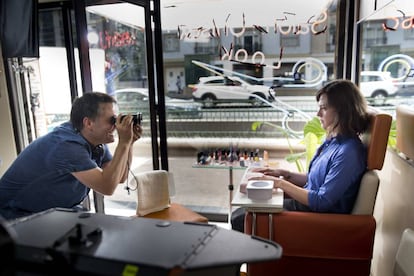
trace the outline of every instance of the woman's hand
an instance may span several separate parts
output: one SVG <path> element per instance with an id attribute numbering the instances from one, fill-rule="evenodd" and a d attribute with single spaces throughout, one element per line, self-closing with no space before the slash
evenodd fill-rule
<path id="1" fill-rule="evenodd" d="M 273 188 L 279 188 L 283 189 L 284 184 L 288 183 L 290 183 L 282 178 L 270 175 L 264 175 L 262 176 L 258 176 L 260 177 L 254 176 L 256 177 L 252 177 L 248 180 L 269 180 L 273 181 Z"/>
<path id="2" fill-rule="evenodd" d="M 285 177 L 278 177 L 268 174 L 264 174 L 263 176 L 259 177 L 253 177 L 248 180 L 272 180 L 273 182 L 273 187 L 274 189 L 279 188 L 287 195 L 303 204 L 307 205 L 308 207 L 309 203 L 308 198 L 308 194 L 309 192 L 301 186 L 298 186 L 297 184 L 285 179 Z M 272 170 L 272 173 L 277 174 L 282 170 Z M 306 179 L 305 175 L 303 175 L 304 179 Z"/>
<path id="3" fill-rule="evenodd" d="M 253 171 L 251 172 L 255 172 L 262 173 L 265 175 L 277 177 L 283 176 L 284 177 L 290 173 L 285 170 L 281 169 L 259 168 L 255 168 L 251 170 Z"/>

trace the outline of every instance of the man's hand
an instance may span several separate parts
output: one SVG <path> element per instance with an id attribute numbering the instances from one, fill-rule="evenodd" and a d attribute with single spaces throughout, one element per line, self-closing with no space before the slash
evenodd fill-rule
<path id="1" fill-rule="evenodd" d="M 141 126 L 139 125 L 134 125 L 133 128 L 133 136 L 132 143 L 133 143 L 139 139 L 140 139 L 141 135 L 142 135 L 142 131 L 143 131 Z"/>
<path id="2" fill-rule="evenodd" d="M 116 124 L 115 125 L 118 133 L 119 141 L 122 142 L 128 143 L 132 143 L 134 138 L 133 123 L 133 119 L 132 115 L 128 115 L 124 116 L 123 115 L 119 115 L 116 120 Z"/>

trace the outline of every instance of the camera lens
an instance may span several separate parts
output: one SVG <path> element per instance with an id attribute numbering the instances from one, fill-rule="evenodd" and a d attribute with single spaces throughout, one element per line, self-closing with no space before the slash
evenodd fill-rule
<path id="1" fill-rule="evenodd" d="M 133 117 L 133 124 L 136 125 L 138 124 L 138 118 L 137 114 L 132 115 Z"/>

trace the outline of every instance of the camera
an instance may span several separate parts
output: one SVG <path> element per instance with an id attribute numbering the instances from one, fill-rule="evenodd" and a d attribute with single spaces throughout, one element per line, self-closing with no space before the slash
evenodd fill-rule
<path id="1" fill-rule="evenodd" d="M 136 125 L 141 125 L 142 117 L 142 113 L 139 113 L 131 115 L 133 116 L 133 124 Z M 124 114 L 121 118 L 121 122 L 122 120 L 125 115 Z"/>
<path id="2" fill-rule="evenodd" d="M 133 120 L 133 125 L 141 125 L 142 117 L 142 113 L 138 112 L 140 113 L 134 114 L 132 115 L 133 119 L 132 122 Z M 111 123 L 114 124 L 115 124 L 116 120 L 116 118 L 114 115 L 111 119 Z M 121 122 L 125 116 L 128 116 L 126 115 L 122 115 L 121 118 Z"/>

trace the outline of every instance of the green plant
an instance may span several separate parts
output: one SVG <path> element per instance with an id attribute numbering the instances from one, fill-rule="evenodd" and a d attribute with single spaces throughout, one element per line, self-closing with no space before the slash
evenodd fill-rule
<path id="1" fill-rule="evenodd" d="M 326 134 L 326 133 L 322 126 L 321 125 L 319 118 L 315 117 L 314 117 L 304 125 L 304 137 L 301 142 L 305 145 L 305 152 L 304 152 L 306 159 L 306 171 L 308 170 L 310 162 L 312 159 L 317 149 L 321 144 L 325 138 Z"/>
<path id="2" fill-rule="evenodd" d="M 388 146 L 395 150 L 396 148 L 396 133 L 397 135 L 396 126 L 396 120 L 393 120 L 391 126 L 389 134 L 388 142 Z"/>

